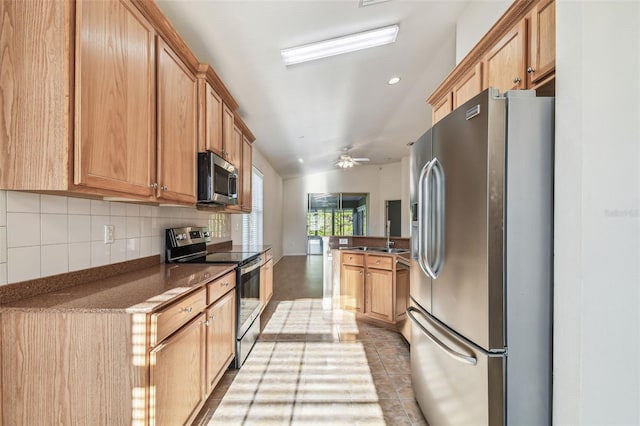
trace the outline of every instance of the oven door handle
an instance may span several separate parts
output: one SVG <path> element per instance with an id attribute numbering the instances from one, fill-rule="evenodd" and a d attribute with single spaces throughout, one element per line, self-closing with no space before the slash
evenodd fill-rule
<path id="1" fill-rule="evenodd" d="M 262 257 L 258 257 L 258 258 L 251 262 L 241 267 L 240 268 L 240 275 L 243 275 L 254 270 L 258 268 L 262 265 Z"/>

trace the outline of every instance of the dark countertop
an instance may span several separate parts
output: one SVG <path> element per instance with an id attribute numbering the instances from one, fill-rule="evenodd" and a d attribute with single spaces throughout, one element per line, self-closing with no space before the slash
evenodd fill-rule
<path id="1" fill-rule="evenodd" d="M 112 312 L 147 313 L 157 309 L 203 286 L 208 282 L 233 270 L 236 265 L 202 264 L 159 264 L 136 271 L 124 273 L 110 278 L 97 280 L 86 284 L 82 284 L 6 304 L 0 306 L 0 312 L 13 310 L 38 312 L 42 311 L 53 312 Z M 209 277 L 205 278 L 207 272 Z"/>

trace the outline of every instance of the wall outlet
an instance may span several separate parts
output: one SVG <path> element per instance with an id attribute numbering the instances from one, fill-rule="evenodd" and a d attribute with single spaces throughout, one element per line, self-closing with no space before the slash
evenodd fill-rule
<path id="1" fill-rule="evenodd" d="M 104 243 L 109 244 L 113 243 L 114 241 L 114 225 L 104 225 Z"/>
<path id="2" fill-rule="evenodd" d="M 344 238 L 340 238 L 339 241 L 339 245 L 347 245 L 348 243 L 348 239 Z"/>

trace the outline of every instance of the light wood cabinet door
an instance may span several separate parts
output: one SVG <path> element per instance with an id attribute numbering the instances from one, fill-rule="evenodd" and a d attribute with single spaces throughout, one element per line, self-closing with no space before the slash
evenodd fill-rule
<path id="1" fill-rule="evenodd" d="M 74 184 L 144 196 L 153 196 L 152 184 L 155 180 L 155 34 L 151 25 L 128 0 L 101 2 L 80 1 L 76 3 L 76 58 L 75 107 Z"/>
<path id="2" fill-rule="evenodd" d="M 192 204 L 196 202 L 197 138 L 197 81 L 195 76 L 184 64 L 164 41 L 158 37 L 158 68 L 157 113 L 158 175 L 158 186 L 157 197 L 162 199 Z"/>
<path id="3" fill-rule="evenodd" d="M 155 425 L 182 425 L 187 423 L 195 417 L 197 409 L 204 396 L 205 346 L 205 317 L 202 313 L 195 319 L 150 352 L 150 384 L 151 388 L 149 406 L 150 418 L 155 420 Z"/>
<path id="4" fill-rule="evenodd" d="M 271 299 L 273 295 L 273 262 L 270 258 L 261 268 L 260 275 L 260 298 L 262 309 L 266 306 Z"/>
<path id="5" fill-rule="evenodd" d="M 223 156 L 223 104 L 222 99 L 209 83 L 200 79 L 200 94 L 203 99 L 200 100 L 200 104 L 201 112 L 199 116 L 202 121 L 201 125 L 203 128 L 202 141 L 199 148 L 200 151 L 210 151 L 215 152 L 218 156 Z"/>
<path id="6" fill-rule="evenodd" d="M 406 317 L 406 311 L 410 301 L 410 270 L 406 268 L 396 267 L 395 278 L 395 287 L 396 291 L 395 300 L 395 317 L 396 321 Z"/>
<path id="7" fill-rule="evenodd" d="M 206 378 L 207 388 L 206 393 L 209 394 L 213 389 L 226 370 L 235 355 L 235 289 L 227 293 L 210 307 L 207 311 L 206 316 Z"/>
<path id="8" fill-rule="evenodd" d="M 525 68 L 526 70 L 526 44 L 527 40 L 526 33 L 526 20 L 524 18 L 517 24 L 487 53 L 483 62 L 484 88 L 492 87 L 496 88 L 502 93 L 509 90 L 524 89 L 526 85 Z"/>
<path id="9" fill-rule="evenodd" d="M 341 272 L 341 305 L 343 309 L 353 310 L 362 313 L 364 312 L 364 308 L 363 304 L 364 300 L 364 268 L 350 265 L 343 265 Z"/>
<path id="10" fill-rule="evenodd" d="M 227 161 L 233 163 L 231 160 L 231 151 L 235 136 L 234 131 L 234 114 L 232 110 L 225 104 L 223 104 L 223 121 L 222 136 L 223 140 L 222 147 L 222 157 Z"/>
<path id="11" fill-rule="evenodd" d="M 459 82 L 454 85 L 453 92 L 453 109 L 455 109 L 482 91 L 482 64 L 478 63 L 475 67 L 466 74 Z"/>
<path id="12" fill-rule="evenodd" d="M 541 0 L 533 9 L 531 13 L 530 28 L 529 57 L 529 65 L 527 68 L 529 87 L 534 87 L 543 80 L 555 71 L 555 35 L 556 37 L 555 0 Z"/>
<path id="13" fill-rule="evenodd" d="M 452 94 L 453 93 L 449 92 L 433 105 L 432 110 L 432 125 L 436 123 L 448 114 L 453 110 L 452 105 Z"/>
<path id="14" fill-rule="evenodd" d="M 241 163 L 240 157 L 242 152 L 242 142 L 243 138 L 241 129 L 234 125 L 233 132 L 233 137 L 231 143 L 227 148 L 229 160 L 228 161 L 234 165 L 238 169 L 240 169 Z"/>
<path id="15" fill-rule="evenodd" d="M 394 322 L 393 307 L 394 302 L 393 291 L 393 272 L 389 270 L 375 269 L 367 269 L 365 293 L 366 295 L 366 309 L 365 313 L 370 316 L 376 318 L 391 322 Z"/>
<path id="16" fill-rule="evenodd" d="M 242 166 L 240 172 L 242 174 L 241 183 L 242 187 L 241 188 L 240 201 L 243 212 L 251 212 L 252 206 L 252 145 L 247 138 L 243 136 L 242 149 Z"/>

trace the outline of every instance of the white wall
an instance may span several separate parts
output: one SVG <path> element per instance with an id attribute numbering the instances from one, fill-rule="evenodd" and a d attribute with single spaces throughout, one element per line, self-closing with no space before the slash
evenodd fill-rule
<path id="1" fill-rule="evenodd" d="M 481 39 L 512 3 L 512 0 L 472 0 L 463 11 L 457 22 L 456 31 L 456 64 L 458 64 Z"/>
<path id="2" fill-rule="evenodd" d="M 306 254 L 306 223 L 307 193 L 342 192 L 369 193 L 369 236 L 384 236 L 385 200 L 401 200 L 403 213 L 402 234 L 407 237 L 409 232 L 408 203 L 408 191 L 404 188 L 408 187 L 408 160 L 381 166 L 375 165 L 366 166 L 362 165 L 346 170 L 339 170 L 283 180 L 284 200 L 283 218 L 284 222 L 283 241 L 284 255 L 297 255 Z"/>
<path id="3" fill-rule="evenodd" d="M 253 166 L 257 168 L 263 175 L 264 193 L 264 204 L 263 243 L 272 246 L 272 255 L 276 264 L 283 256 L 283 182 L 281 177 L 273 168 L 261 152 L 254 145 L 253 150 Z M 242 215 L 238 214 L 233 214 L 231 220 L 232 238 L 234 244 L 241 244 L 242 238 Z"/>
<path id="4" fill-rule="evenodd" d="M 555 290 L 554 351 L 554 424 L 640 425 L 640 106 L 640 2 L 606 1 L 582 2 L 559 0 L 557 4 L 556 117 Z"/>
<path id="5" fill-rule="evenodd" d="M 214 241 L 230 240 L 230 233 L 228 215 L 212 214 L 191 208 L 163 207 L 77 198 L 11 191 L 0 191 L 0 285 L 49 276 L 159 254 L 164 258 L 165 228 L 192 225 L 209 227 L 214 233 Z M 103 229 L 106 224 L 114 225 L 115 242 L 106 245 L 103 240 Z"/>

